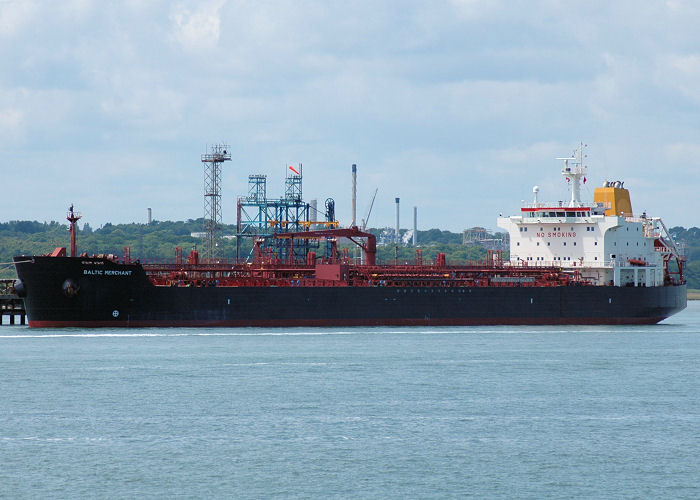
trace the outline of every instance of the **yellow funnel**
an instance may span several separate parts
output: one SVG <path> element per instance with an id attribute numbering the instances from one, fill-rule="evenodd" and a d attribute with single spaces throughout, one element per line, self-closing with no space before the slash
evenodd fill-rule
<path id="1" fill-rule="evenodd" d="M 626 188 L 620 187 L 600 187 L 594 189 L 594 202 L 599 203 L 603 203 L 606 208 L 605 216 L 616 215 L 633 216 L 629 192 Z"/>

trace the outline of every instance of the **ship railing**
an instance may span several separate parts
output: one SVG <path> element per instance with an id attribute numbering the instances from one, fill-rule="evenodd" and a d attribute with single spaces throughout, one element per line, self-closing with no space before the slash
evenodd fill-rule
<path id="1" fill-rule="evenodd" d="M 519 264 L 510 264 L 511 266 L 516 268 L 520 267 L 533 268 L 551 268 L 574 269 L 579 269 L 583 267 L 590 267 L 591 261 L 584 261 L 583 263 L 578 259 L 575 261 L 537 261 L 536 260 L 537 264 L 531 264 L 535 261 L 525 261 L 528 262 L 526 265 Z M 594 264 L 598 264 L 597 260 Z"/>
<path id="2" fill-rule="evenodd" d="M 581 208 L 587 208 L 591 206 L 590 202 L 587 204 L 583 202 L 577 202 L 574 207 L 570 207 L 568 201 L 559 200 L 555 202 L 545 202 L 529 203 L 525 203 L 521 204 L 522 208 Z"/>

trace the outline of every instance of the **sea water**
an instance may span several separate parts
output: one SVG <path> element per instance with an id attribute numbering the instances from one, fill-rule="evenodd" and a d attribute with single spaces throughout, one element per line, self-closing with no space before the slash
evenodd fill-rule
<path id="1" fill-rule="evenodd" d="M 700 302 L 691 302 L 685 311 L 655 326 L 222 329 L 55 330 L 0 326 L 0 496 L 57 498 L 192 497 L 280 498 L 700 498 Z"/>

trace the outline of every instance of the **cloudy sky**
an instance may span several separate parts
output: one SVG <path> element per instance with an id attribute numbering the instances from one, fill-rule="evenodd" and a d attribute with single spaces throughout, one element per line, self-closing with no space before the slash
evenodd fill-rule
<path id="1" fill-rule="evenodd" d="M 569 155 L 581 140 L 588 144 L 586 199 L 604 179 L 626 180 L 635 210 L 662 216 L 668 225 L 700 226 L 700 2 L 679 0 L 619 1 L 494 0 L 368 1 L 69 1 L 0 0 L 0 168 L 3 200 L 0 221 L 21 219 L 60 220 L 72 202 L 94 228 L 106 222 L 145 222 L 147 206 L 159 220 L 181 220 L 203 216 L 203 168 L 199 157 L 211 143 L 228 142 L 234 159 L 223 167 L 223 221 L 235 223 L 235 198 L 246 193 L 249 173 L 268 174 L 268 195 L 281 196 L 286 165 L 304 163 L 304 198 L 335 198 L 340 221 L 350 221 L 350 164 L 358 163 L 358 218 L 363 217 L 374 189 L 379 188 L 370 226 L 393 226 L 395 196 L 402 197 L 402 227 L 411 226 L 412 206 L 419 206 L 419 230 L 437 227 L 456 231 L 479 224 L 493 229 L 498 212 L 515 213 L 523 199 L 530 201 L 533 184 L 540 186 L 540 199 L 559 200 L 569 197 L 556 157 Z"/>

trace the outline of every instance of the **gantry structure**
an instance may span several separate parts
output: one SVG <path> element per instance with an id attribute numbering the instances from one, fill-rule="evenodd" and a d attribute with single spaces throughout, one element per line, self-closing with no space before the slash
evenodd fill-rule
<path id="1" fill-rule="evenodd" d="M 293 240 L 273 237 L 282 233 L 298 233 L 318 228 L 335 228 L 339 225 L 335 218 L 334 201 L 330 198 L 326 200 L 325 213 L 312 213 L 311 205 L 303 201 L 303 171 L 301 164 L 296 167 L 290 167 L 286 174 L 284 196 L 276 199 L 267 197 L 267 177 L 262 174 L 249 175 L 247 196 L 237 198 L 237 249 L 241 238 L 268 239 L 266 245 L 272 249 L 279 259 L 304 261 L 309 251 L 318 246 L 318 241 L 307 239 L 294 244 Z"/>
<path id="2" fill-rule="evenodd" d="M 231 160 L 230 147 L 225 144 L 218 144 L 210 147 L 209 152 L 201 155 L 201 161 L 204 165 L 205 178 L 204 191 L 203 245 L 203 258 L 214 262 L 219 257 L 218 248 L 219 231 L 222 223 L 221 212 L 221 167 L 224 162 Z"/>

